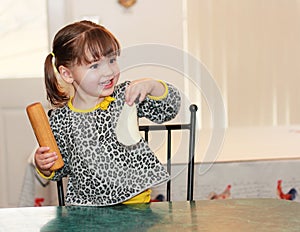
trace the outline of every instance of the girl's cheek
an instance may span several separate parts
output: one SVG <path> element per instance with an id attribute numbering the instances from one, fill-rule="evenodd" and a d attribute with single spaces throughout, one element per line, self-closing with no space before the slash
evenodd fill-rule
<path id="1" fill-rule="evenodd" d="M 115 78 L 115 85 L 118 83 L 120 74 L 118 73 Z"/>

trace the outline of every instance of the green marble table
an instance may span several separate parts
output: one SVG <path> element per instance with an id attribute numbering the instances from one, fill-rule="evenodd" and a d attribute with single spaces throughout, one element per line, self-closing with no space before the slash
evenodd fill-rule
<path id="1" fill-rule="evenodd" d="M 48 206 L 50 207 L 5 208 L 0 209 L 0 232 L 21 231 L 28 231 L 32 232 L 37 231 L 101 231 L 147 231 L 208 231 L 212 232 L 217 231 L 241 231 L 245 232 L 250 231 L 283 232 L 300 231 L 300 203 L 274 199 L 230 199 L 228 200 L 218 200 L 208 201 L 208 200 L 189 202 L 164 202 L 134 205 L 120 205 L 112 207 L 82 207 L 76 206 L 60 207 Z"/>

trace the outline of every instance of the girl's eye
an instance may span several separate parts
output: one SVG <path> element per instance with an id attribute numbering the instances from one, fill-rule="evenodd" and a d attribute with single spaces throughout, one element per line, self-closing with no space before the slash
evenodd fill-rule
<path id="1" fill-rule="evenodd" d="M 115 58 L 117 57 L 113 57 L 109 59 L 109 63 L 111 63 L 111 64 L 115 62 L 116 62 L 117 59 Z"/>
<path id="2" fill-rule="evenodd" d="M 92 65 L 89 67 L 92 69 L 97 69 L 99 66 L 99 64 L 97 63 Z"/>

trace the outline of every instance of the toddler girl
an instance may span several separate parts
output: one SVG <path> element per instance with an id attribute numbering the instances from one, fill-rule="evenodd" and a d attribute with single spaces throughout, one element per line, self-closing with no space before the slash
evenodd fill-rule
<path id="1" fill-rule="evenodd" d="M 117 85 L 120 73 L 117 61 L 120 50 L 119 43 L 112 33 L 102 26 L 89 21 L 79 21 L 66 26 L 57 33 L 54 39 L 52 52 L 45 59 L 45 82 L 47 94 L 47 98 L 53 107 L 49 116 L 49 122 L 61 153 L 65 164 L 62 168 L 56 171 L 49 171 L 57 158 L 56 154 L 49 151 L 49 147 L 40 147 L 36 150 L 35 157 L 36 168 L 39 174 L 48 179 L 57 180 L 69 176 L 65 201 L 67 205 L 84 205 L 103 206 L 121 203 L 144 203 L 150 201 L 150 188 L 169 179 L 169 175 L 143 139 L 132 145 L 125 145 L 118 141 L 115 130 L 124 104 L 131 106 L 136 106 L 138 117 L 145 117 L 156 123 L 162 123 L 175 117 L 180 107 L 180 95 L 177 89 L 167 83 L 149 78 L 140 79 L 131 82 L 127 81 Z M 61 80 L 73 87 L 72 96 L 61 87 Z"/>

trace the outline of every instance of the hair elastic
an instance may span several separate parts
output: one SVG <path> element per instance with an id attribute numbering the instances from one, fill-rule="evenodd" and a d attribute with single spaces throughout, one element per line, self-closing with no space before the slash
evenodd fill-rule
<path id="1" fill-rule="evenodd" d="M 59 73 L 55 65 L 55 55 L 52 51 L 50 54 L 52 55 L 52 64 L 55 75 L 59 74 Z"/>

